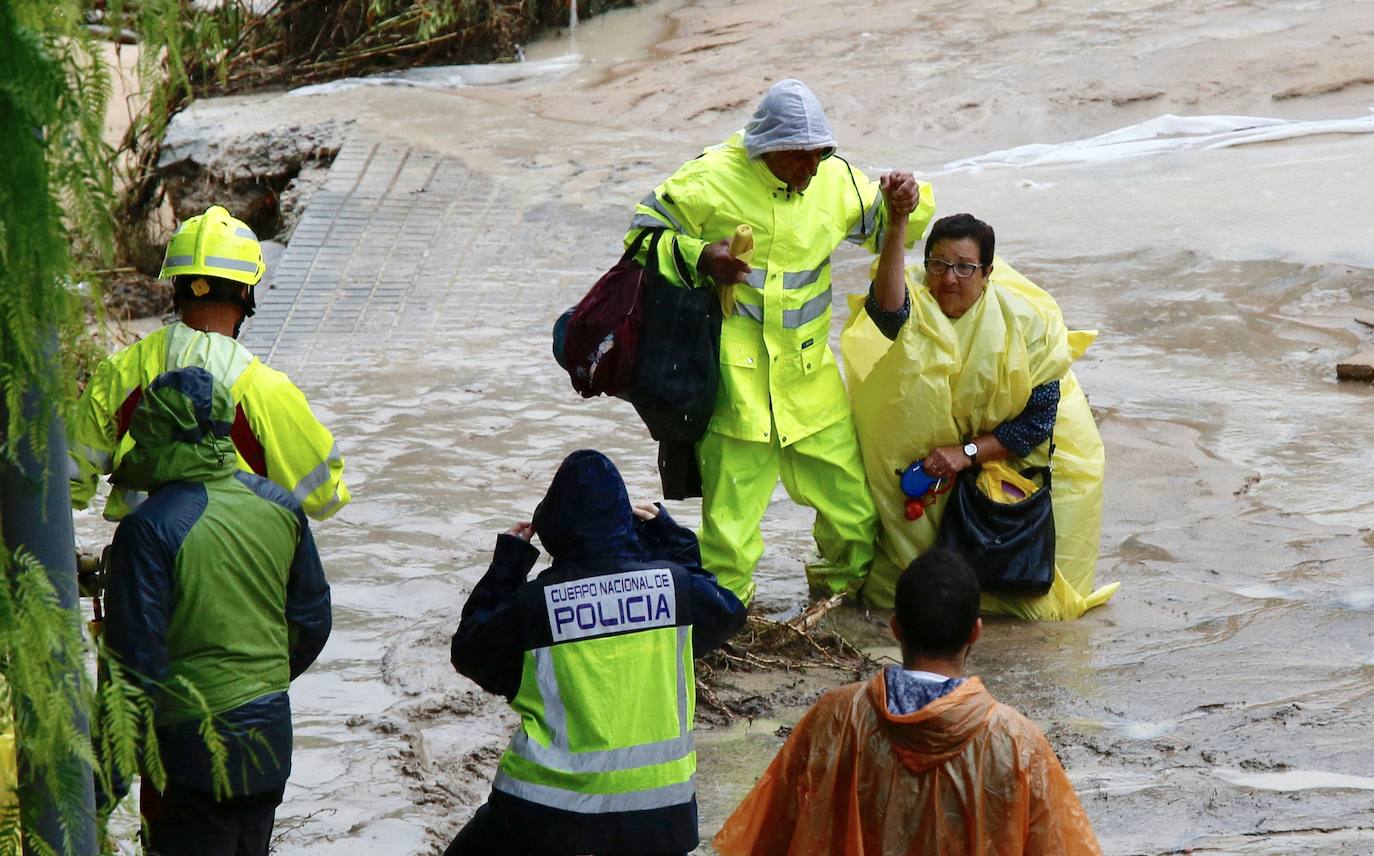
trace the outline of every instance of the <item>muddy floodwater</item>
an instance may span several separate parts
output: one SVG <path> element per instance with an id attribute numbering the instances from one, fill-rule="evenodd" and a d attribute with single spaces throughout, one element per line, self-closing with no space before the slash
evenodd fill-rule
<path id="1" fill-rule="evenodd" d="M 1099 582 L 1123 583 L 1111 604 L 1065 624 L 990 623 L 970 662 L 992 692 L 1042 725 L 1076 786 L 1107 853 L 1374 853 L 1374 386 L 1336 382 L 1334 364 L 1374 340 L 1356 317 L 1374 318 L 1374 3 L 1351 1 L 1184 3 L 1164 0 L 796 3 L 658 0 L 525 47 L 525 68 L 310 93 L 226 99 L 197 106 L 190 118 L 213 129 L 349 118 L 355 132 L 435 153 L 466 170 L 451 210 L 481 202 L 487 222 L 423 253 L 488 253 L 488 278 L 472 283 L 421 263 L 420 277 L 434 281 L 432 316 L 405 348 L 359 343 L 352 359 L 292 370 L 345 453 L 354 503 L 315 531 L 334 588 L 335 632 L 319 663 L 292 687 L 298 734 L 293 775 L 278 817 L 278 854 L 436 853 L 484 798 L 515 718 L 448 667 L 448 642 L 466 594 L 484 571 L 496 533 L 529 516 L 563 455 L 579 447 L 601 448 L 621 465 L 633 498 L 657 499 L 655 449 L 627 404 L 578 398 L 549 356 L 549 326 L 612 262 L 634 203 L 681 163 L 742 126 L 768 82 L 795 75 L 819 92 L 846 156 L 871 176 L 903 167 L 934 183 L 939 215 L 968 210 L 997 227 L 999 253 L 1057 298 L 1071 327 L 1101 331 L 1076 369 L 1107 442 L 1108 470 Z M 708 840 L 764 767 L 815 690 L 808 689 L 753 722 L 703 730 L 699 737 L 702 838 Z M 811 554 L 810 517 L 779 489 L 765 522 L 758 605 L 781 614 L 806 602 L 801 565 Z M 847 296 L 867 288 L 867 257 L 847 246 L 835 255 L 836 348 Z M 838 621 L 877 655 L 895 655 L 878 616 L 852 611 Z M 1214 118 L 1147 126 L 1142 147 L 1099 136 L 1170 116 Z M 1248 141 L 1254 117 L 1284 120 L 1265 141 Z M 97 542 L 109 529 L 83 513 L 81 537 Z M 670 505 L 678 519 L 695 525 L 700 503 Z"/>

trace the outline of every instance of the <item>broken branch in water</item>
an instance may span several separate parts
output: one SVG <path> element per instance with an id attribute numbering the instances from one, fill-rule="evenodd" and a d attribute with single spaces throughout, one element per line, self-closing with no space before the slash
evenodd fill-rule
<path id="1" fill-rule="evenodd" d="M 777 621 L 750 615 L 743 630 L 726 645 L 697 661 L 698 706 L 728 720 L 756 717 L 761 698 L 755 693 L 740 698 L 723 679 L 728 673 L 768 671 L 790 673 L 817 667 L 833 669 L 859 679 L 878 664 L 835 630 L 819 629 L 820 622 L 843 600 L 840 595 L 814 604 L 788 621 Z"/>

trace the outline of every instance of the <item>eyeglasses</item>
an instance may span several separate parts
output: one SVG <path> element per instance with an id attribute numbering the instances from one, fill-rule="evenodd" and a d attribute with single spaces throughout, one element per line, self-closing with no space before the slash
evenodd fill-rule
<path id="1" fill-rule="evenodd" d="M 935 277 L 941 277 L 948 271 L 952 269 L 956 277 L 963 279 L 971 276 L 982 266 L 972 263 L 952 263 L 938 259 L 926 259 L 925 264 L 926 272 Z"/>

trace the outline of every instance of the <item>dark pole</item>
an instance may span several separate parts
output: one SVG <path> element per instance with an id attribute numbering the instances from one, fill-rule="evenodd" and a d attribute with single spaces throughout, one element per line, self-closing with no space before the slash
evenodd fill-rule
<path id="1" fill-rule="evenodd" d="M 0 524 L 5 549 L 11 553 L 22 547 L 45 567 L 61 608 L 66 610 L 73 626 L 80 633 L 81 620 L 76 576 L 73 527 L 67 479 L 67 457 L 63 425 L 51 403 L 42 401 L 33 389 L 26 389 L 22 399 L 23 415 L 47 425 L 46 461 L 37 460 L 26 442 L 15 443 L 18 462 L 10 462 L 0 455 Z M 91 767 L 73 754 L 55 770 L 47 771 L 33 767 L 26 755 L 23 736 L 25 719 L 35 714 L 24 709 L 25 701 L 15 696 L 16 744 L 19 766 L 19 796 L 26 827 L 24 854 L 33 854 L 32 839 L 36 835 L 57 853 L 73 856 L 94 856 L 99 852 L 95 829 L 94 786 Z M 70 828 L 73 847 L 67 851 L 55 799 L 57 791 L 48 785 L 48 775 L 79 781 L 81 823 Z M 85 737 L 89 733 L 87 702 L 79 688 L 85 685 L 80 679 L 84 662 L 56 664 L 73 675 L 65 684 L 72 688 L 71 713 L 76 730 Z M 6 396 L 0 393 L 0 434 L 8 423 Z M 55 355 L 55 341 L 50 339 L 49 356 Z"/>

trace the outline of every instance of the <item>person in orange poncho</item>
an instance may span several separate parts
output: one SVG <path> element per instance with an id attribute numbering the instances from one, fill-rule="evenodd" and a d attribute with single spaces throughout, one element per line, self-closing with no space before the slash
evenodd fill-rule
<path id="1" fill-rule="evenodd" d="M 1054 854 L 1060 856 L 1101 853 L 1088 818 L 1044 734 L 1021 714 L 995 700 L 977 677 L 964 677 L 965 659 L 981 631 L 978 580 L 961 558 L 945 550 L 931 549 L 910 564 L 898 581 L 892 630 L 902 647 L 904 666 L 891 666 L 866 683 L 855 683 L 829 691 L 804 715 L 773 762 L 713 840 L 721 856 L 899 856 L 903 854 Z"/>

